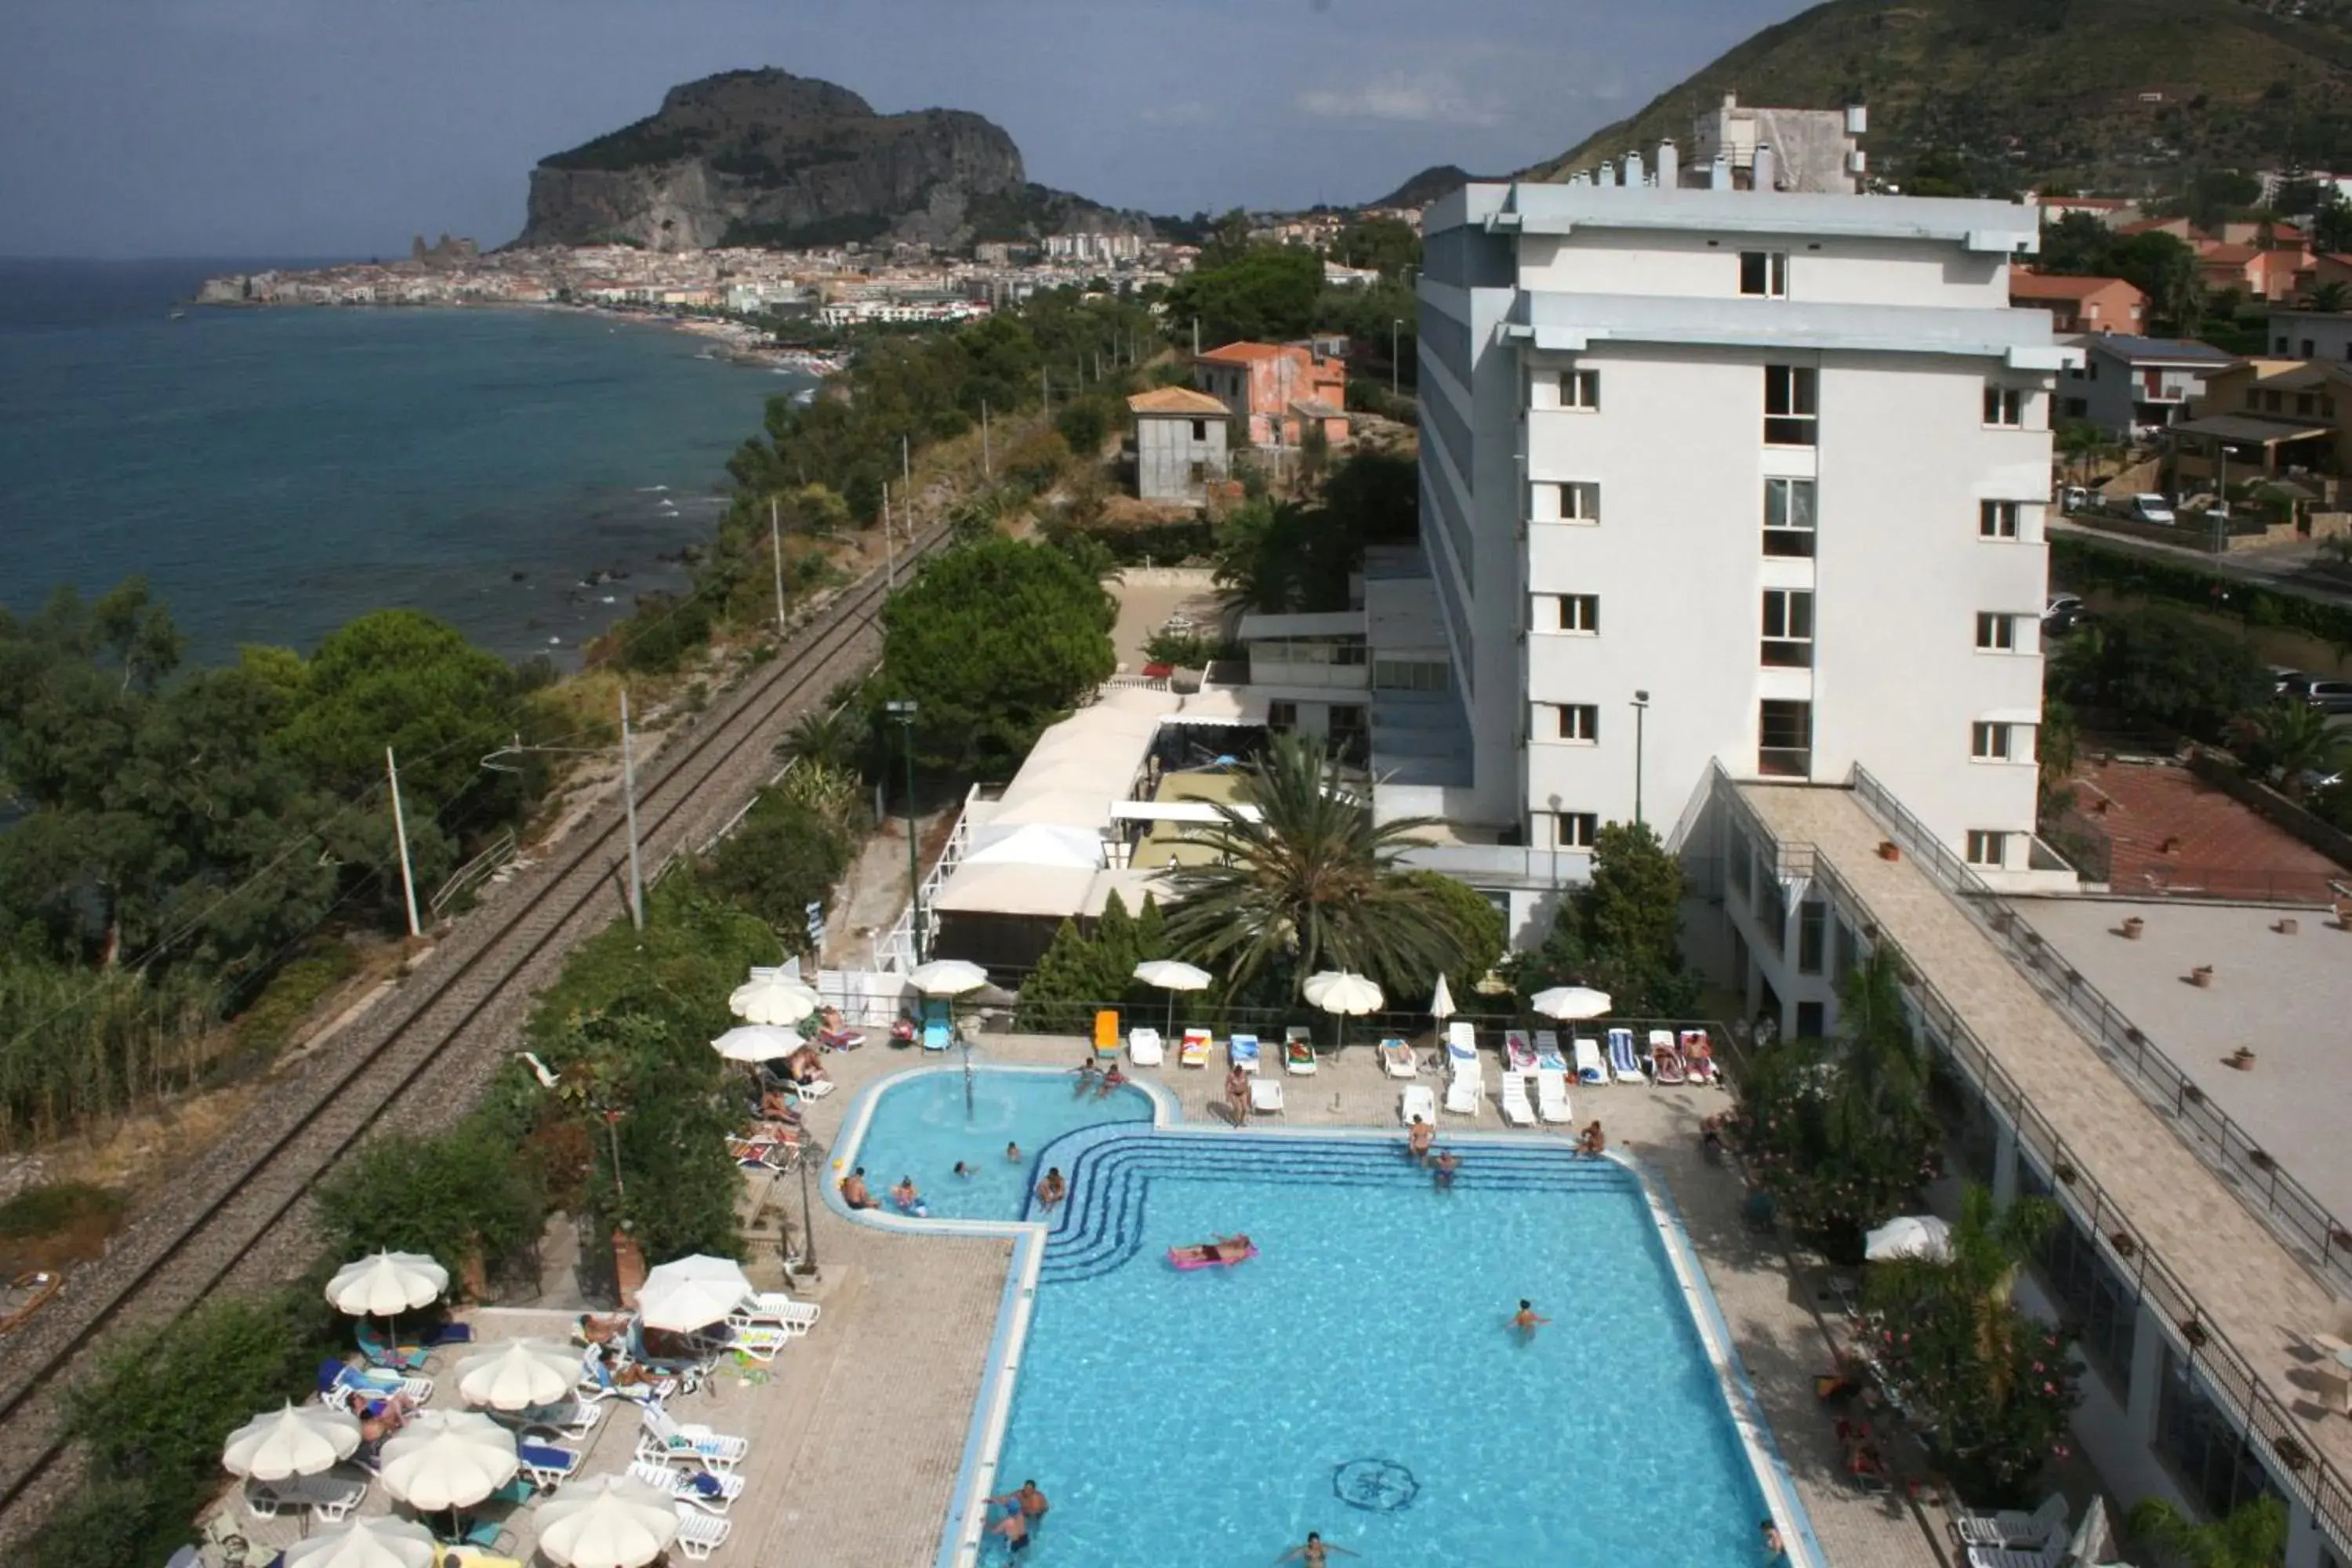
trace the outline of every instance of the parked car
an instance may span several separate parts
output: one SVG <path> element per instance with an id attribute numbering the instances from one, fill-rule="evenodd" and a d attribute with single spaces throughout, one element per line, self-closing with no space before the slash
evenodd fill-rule
<path id="1" fill-rule="evenodd" d="M 2042 618 L 2042 631 L 2046 637 L 2062 637 L 2068 635 L 2093 618 L 2093 613 L 2077 595 L 2063 593 L 2052 595 L 2046 604 Z"/>
<path id="2" fill-rule="evenodd" d="M 2079 595 L 2063 592 L 2053 592 L 2047 598 L 2043 614 L 2045 619 L 2061 616 L 2081 616 L 2085 607 Z"/>
<path id="3" fill-rule="evenodd" d="M 2307 679 L 2293 689 L 2309 704 L 2331 713 L 2352 713 L 2352 681 Z"/>
<path id="4" fill-rule="evenodd" d="M 2301 687 L 2315 679 L 2307 673 L 2289 667 L 2272 666 L 2267 668 L 2273 680 L 2273 695 L 2284 695 L 2299 690 Z"/>
<path id="5" fill-rule="evenodd" d="M 2080 486 L 2067 486 L 2062 489 L 2060 499 L 2061 510 L 2067 515 L 2093 510 L 2095 503 L 2092 492 L 2087 488 Z"/>
<path id="6" fill-rule="evenodd" d="M 2174 525 L 2177 520 L 2174 510 L 2162 495 L 2154 493 L 2141 493 L 2132 496 L 2129 504 L 2129 514 L 2133 520 L 2146 523 L 2168 526 Z"/>

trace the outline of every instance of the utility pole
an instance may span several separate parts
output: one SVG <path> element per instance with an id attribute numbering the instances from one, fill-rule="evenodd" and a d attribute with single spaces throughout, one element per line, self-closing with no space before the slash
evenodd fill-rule
<path id="1" fill-rule="evenodd" d="M 902 433 L 901 442 L 902 453 L 902 507 L 911 508 L 911 491 L 910 449 L 908 437 Z M 908 524 L 911 541 L 912 518 L 909 510 Z"/>
<path id="2" fill-rule="evenodd" d="M 1399 366 L 1399 339 L 1402 323 L 1401 319 L 1392 319 L 1391 329 L 1391 395 L 1393 399 L 1400 395 Z"/>
<path id="3" fill-rule="evenodd" d="M 619 695 L 625 815 L 628 843 L 629 907 L 634 928 L 642 931 L 645 923 L 634 771 L 633 748 L 627 694 L 625 686 Z"/>
<path id="4" fill-rule="evenodd" d="M 1050 370 L 1041 365 L 1041 402 L 1045 412 L 1050 414 Z"/>
<path id="5" fill-rule="evenodd" d="M 895 591 L 895 542 L 891 530 L 888 493 L 887 480 L 882 487 L 882 528 L 886 547 L 886 590 Z"/>
<path id="6" fill-rule="evenodd" d="M 924 940 L 917 839 L 917 825 L 911 747 L 911 731 L 919 705 L 911 700 L 887 701 L 885 711 L 901 729 L 907 794 L 906 807 L 910 897 L 910 937 L 915 963 L 919 965 L 924 960 Z"/>
<path id="7" fill-rule="evenodd" d="M 777 627 L 780 639 L 784 636 L 786 611 L 783 574 L 783 558 L 782 554 L 778 500 L 771 497 L 771 535 Z"/>
<path id="8" fill-rule="evenodd" d="M 1103 378 L 1102 370 L 1102 358 L 1100 351 L 1097 350 L 1093 353 L 1095 379 L 1098 386 Z"/>
<path id="9" fill-rule="evenodd" d="M 1200 319 L 1196 316 L 1192 321 L 1192 354 L 1196 359 L 1200 353 Z"/>
<path id="10" fill-rule="evenodd" d="M 981 421 L 982 440 L 983 479 L 992 479 L 992 468 L 990 446 L 989 410 L 987 402 L 983 398 L 981 405 Z"/>
<path id="11" fill-rule="evenodd" d="M 404 826 L 404 816 L 393 748 L 386 746 L 386 762 L 404 898 L 408 936 L 415 938 L 421 934 L 411 859 Z"/>

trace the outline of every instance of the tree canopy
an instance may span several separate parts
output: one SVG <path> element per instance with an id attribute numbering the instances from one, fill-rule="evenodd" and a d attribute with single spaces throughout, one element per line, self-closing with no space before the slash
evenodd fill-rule
<path id="1" fill-rule="evenodd" d="M 2154 230 L 2132 236 L 2121 236 L 2087 213 L 2066 213 L 2045 231 L 2039 264 L 2044 271 L 2061 274 L 2120 277 L 2147 294 L 2157 324 L 2175 332 L 2194 330 L 2203 310 L 2204 290 L 2195 250 L 2175 236 Z"/>
<path id="2" fill-rule="evenodd" d="M 2231 720 L 2267 703 L 2273 683 L 2262 662 L 2242 637 L 2169 606 L 2154 605 L 2119 615 L 2078 634 L 2054 665 L 2052 679 L 2062 697 L 2118 711 L 2134 721 L 2160 725 L 2200 740 L 2219 742 Z"/>
<path id="3" fill-rule="evenodd" d="M 1645 824 L 1604 824 L 1596 839 L 1591 880 L 1559 903 L 1543 943 L 1512 961 L 1514 989 L 1524 997 L 1563 982 L 1588 984 L 1609 993 L 1616 1014 L 1631 1017 L 1676 1018 L 1689 1016 L 1696 1006 L 1699 981 L 1685 965 L 1681 949 L 1682 900 L 1687 885 L 1680 862 Z"/>
<path id="4" fill-rule="evenodd" d="M 884 661 L 877 689 L 879 700 L 914 700 L 918 705 L 911 739 L 920 766 L 966 776 L 1008 777 L 1041 733 L 1114 671 L 1116 661 L 1108 634 L 1116 617 L 1116 605 L 1097 581 L 1061 550 L 992 537 L 928 561 L 914 584 L 891 599 L 884 613 Z"/>
<path id="5" fill-rule="evenodd" d="M 1313 250 L 1278 246 L 1253 246 L 1223 265 L 1202 264 L 1170 289 L 1165 320 L 1171 331 L 1189 332 L 1191 320 L 1199 319 L 1204 345 L 1238 340 L 1279 341 L 1303 336 L 1316 329 L 1316 310 L 1325 292 L 1322 258 Z"/>

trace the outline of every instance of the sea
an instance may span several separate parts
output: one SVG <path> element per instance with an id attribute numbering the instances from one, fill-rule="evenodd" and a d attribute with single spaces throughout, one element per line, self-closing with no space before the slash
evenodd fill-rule
<path id="1" fill-rule="evenodd" d="M 708 540 L 726 500 L 725 459 L 761 426 L 767 400 L 814 386 L 811 377 L 726 360 L 705 340 L 657 324 L 548 310 L 179 308 L 206 276 L 317 261 L 0 261 L 0 608 L 29 610 L 62 584 L 93 594 L 136 574 L 169 604 L 195 662 L 226 662 L 243 643 L 310 649 L 337 626 L 371 608 L 409 606 L 446 618 L 479 645 L 512 659 L 540 654 L 572 668 L 583 642 L 628 612 L 637 594 L 686 585 L 682 550 Z"/>

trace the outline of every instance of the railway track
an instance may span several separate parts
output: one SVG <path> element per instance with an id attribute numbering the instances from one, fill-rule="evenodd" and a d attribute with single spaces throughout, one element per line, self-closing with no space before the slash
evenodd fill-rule
<path id="1" fill-rule="evenodd" d="M 59 1298 L 0 1345 L 0 1542 L 20 1539 L 63 1486 L 68 1455 L 62 1394 L 76 1374 L 103 1354 L 120 1331 L 169 1322 L 229 1280 L 247 1261 L 299 1267 L 301 1238 L 290 1237 L 304 1197 L 349 1150 L 387 1121 L 444 1124 L 455 1095 L 484 1080 L 514 1047 L 513 1031 L 533 994 L 554 976 L 572 944 L 625 910 L 624 817 L 615 800 L 584 822 L 560 848 L 459 927 L 383 1005 L 281 1082 L 119 1239 L 104 1259 L 76 1270 Z M 639 772 L 638 812 L 642 858 L 649 872 L 674 850 L 700 845 L 769 774 L 772 742 L 783 724 L 818 703 L 835 682 L 863 670 L 878 648 L 880 610 L 888 590 L 878 571 L 855 584 L 688 731 L 677 736 Z M 909 556 L 928 555 L 948 534 L 938 526 L 918 540 Z M 405 1101 L 427 1101 L 405 1118 L 392 1114 Z"/>

